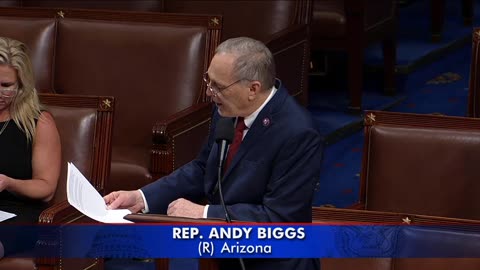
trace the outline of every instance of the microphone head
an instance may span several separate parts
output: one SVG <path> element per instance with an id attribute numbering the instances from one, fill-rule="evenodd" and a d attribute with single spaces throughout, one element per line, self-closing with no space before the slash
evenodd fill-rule
<path id="1" fill-rule="evenodd" d="M 224 140 L 229 144 L 231 143 L 234 137 L 234 126 L 233 122 L 231 118 L 220 117 L 216 125 L 215 134 L 215 141 L 218 143 Z"/>

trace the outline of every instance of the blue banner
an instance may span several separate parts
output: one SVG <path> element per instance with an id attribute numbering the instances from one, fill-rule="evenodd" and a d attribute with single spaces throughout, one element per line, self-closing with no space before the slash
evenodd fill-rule
<path id="1" fill-rule="evenodd" d="M 108 225 L 104 224 L 92 225 L 36 226 L 18 226 L 12 227 L 0 226 L 0 235 L 14 235 L 16 229 L 19 234 L 31 230 L 36 232 L 30 234 L 38 237 L 35 253 L 27 256 L 77 258 L 93 257 L 112 258 L 282 258 L 327 258 L 394 257 L 398 258 L 429 257 L 480 257 L 480 229 L 475 226 L 424 226 L 402 225 L 334 225 L 312 224 L 248 224 L 238 223 L 224 225 L 160 224 Z"/>

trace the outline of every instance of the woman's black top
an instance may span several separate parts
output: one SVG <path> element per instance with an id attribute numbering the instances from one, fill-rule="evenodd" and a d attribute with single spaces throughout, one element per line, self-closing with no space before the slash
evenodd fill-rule
<path id="1" fill-rule="evenodd" d="M 16 217 L 0 222 L 0 240 L 4 247 L 6 256 L 30 247 L 35 243 L 34 229 L 30 233 L 30 227 L 24 227 L 21 233 L 13 235 L 11 225 L 9 224 L 17 224 L 21 225 L 36 224 L 40 213 L 46 208 L 47 204 L 38 200 L 33 200 L 20 197 L 5 190 L 0 192 L 0 210 L 16 214 Z M 33 141 L 27 141 L 26 135 L 12 120 L 7 123 L 7 121 L 0 122 L 0 131 L 6 126 L 2 134 L 0 134 L 0 173 L 12 178 L 19 180 L 23 180 L 32 179 L 32 153 Z M 22 230 L 22 226 L 15 226 L 18 230 Z"/>

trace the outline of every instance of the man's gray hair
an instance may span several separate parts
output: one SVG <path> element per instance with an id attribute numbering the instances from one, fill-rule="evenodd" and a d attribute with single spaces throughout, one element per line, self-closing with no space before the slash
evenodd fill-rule
<path id="1" fill-rule="evenodd" d="M 269 49 L 260 41 L 246 37 L 230 38 L 223 42 L 217 47 L 215 52 L 216 54 L 223 53 L 233 54 L 238 58 L 234 61 L 233 74 L 237 79 L 256 80 L 261 82 L 262 88 L 266 90 L 272 88 L 274 84 L 276 75 L 274 59 Z"/>

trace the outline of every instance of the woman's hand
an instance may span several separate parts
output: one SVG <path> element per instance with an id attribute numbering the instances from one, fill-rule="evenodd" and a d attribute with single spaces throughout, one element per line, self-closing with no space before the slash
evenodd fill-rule
<path id="1" fill-rule="evenodd" d="M 0 174 L 0 192 L 6 190 L 8 187 L 11 180 L 12 179 L 7 176 L 2 174 Z"/>

